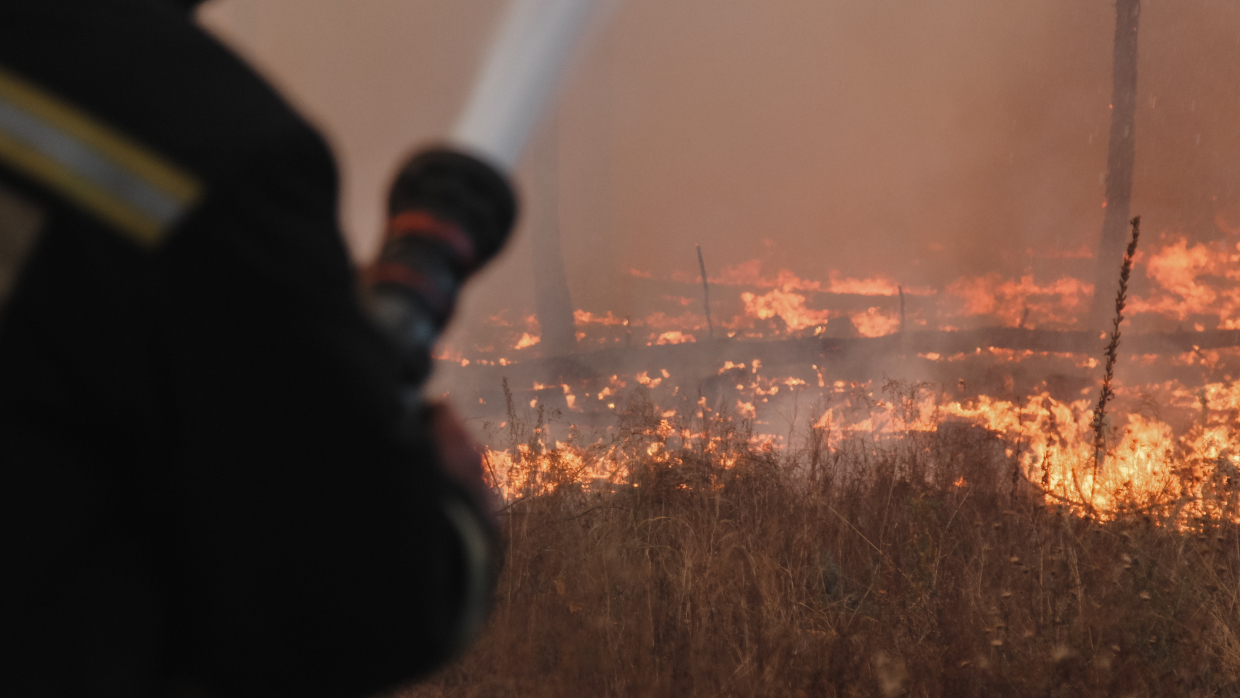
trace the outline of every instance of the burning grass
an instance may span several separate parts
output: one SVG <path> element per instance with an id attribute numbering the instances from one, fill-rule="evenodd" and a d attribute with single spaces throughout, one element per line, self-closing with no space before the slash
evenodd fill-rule
<path id="1" fill-rule="evenodd" d="M 503 379 L 504 420 L 493 430 L 485 458 L 490 480 L 503 497 L 506 556 L 489 629 L 471 653 L 405 698 L 441 696 L 1235 696 L 1240 675 L 1240 424 L 1240 352 L 1198 348 L 1177 356 L 1130 355 L 1134 382 L 1113 381 L 1137 232 L 1131 244 L 1125 257 L 1099 401 L 1093 406 L 1094 381 L 1070 378 L 1099 364 L 1083 354 L 976 347 L 973 353 L 922 352 L 917 361 L 960 372 L 955 386 L 885 380 L 876 395 L 872 383 L 838 379 L 845 363 L 763 366 L 759 359 L 718 361 L 725 344 L 708 342 L 697 362 L 652 372 L 580 376 L 514 393 Z M 725 270 L 714 284 L 755 287 L 740 294 L 745 317 L 768 324 L 755 336 L 819 335 L 840 312 L 811 307 L 808 293 L 852 293 L 868 300 L 848 315 L 854 333 L 880 337 L 904 328 L 904 296 L 965 299 L 965 316 L 999 317 L 1006 326 L 1051 323 L 1070 328 L 1091 289 L 1068 277 L 1049 285 L 990 277 L 954 284 L 945 291 L 903 289 L 886 279 L 807 282 L 786 271 L 770 280 L 755 263 Z M 1163 291 L 1133 298 L 1132 311 L 1194 321 L 1209 309 L 1220 327 L 1232 328 L 1231 289 L 1198 282 L 1206 276 L 1240 280 L 1225 268 L 1233 253 L 1172 242 L 1150 255 L 1147 274 Z M 690 313 L 638 321 L 578 311 L 578 327 L 610 331 L 598 343 L 640 343 L 693 343 L 702 323 Z M 733 340 L 755 328 L 736 319 L 719 323 Z M 1025 363 L 1047 379 L 1016 390 Z M 898 296 L 898 315 L 867 302 Z M 992 389 L 967 388 L 965 373 Z M 773 434 L 776 415 L 789 427 Z"/>
<path id="2" fill-rule="evenodd" d="M 487 634 L 465 658 L 406 696 L 991 696 L 1207 696 L 1232 694 L 1240 675 L 1240 531 L 1235 468 L 1225 445 L 1234 441 L 1225 413 L 1177 438 L 1161 433 L 1158 448 L 1130 457 L 1123 453 L 1136 431 L 1114 430 L 1106 484 L 1083 482 L 1094 454 L 1087 401 L 1077 409 L 1046 397 L 1009 403 L 985 401 L 953 406 L 928 386 L 888 383 L 882 399 L 841 401 L 777 447 L 729 407 L 664 410 L 645 385 L 629 386 L 616 401 L 616 426 L 592 441 L 571 428 L 565 441 L 550 438 L 554 412 L 508 402 L 508 417 L 488 458 L 493 479 L 503 488 L 507 556 Z M 1156 490 L 1141 490 L 1114 463 L 1146 463 L 1160 474 Z M 848 409 L 869 414 L 865 427 Z"/>
<path id="3" fill-rule="evenodd" d="M 715 339 L 770 340 L 809 337 L 881 337 L 904 331 L 952 331 L 992 326 L 1057 331 L 1084 331 L 1094 284 L 1095 263 L 1087 249 L 1029 249 L 1023 269 L 939 279 L 936 286 L 908 286 L 885 274 L 858 279 L 829 269 L 826 279 L 804 278 L 790 269 L 765 269 L 761 259 L 730 265 L 707 277 L 713 323 L 701 310 L 702 278 L 699 265 L 663 275 L 631 268 L 625 275 L 642 290 L 627 301 L 631 313 L 578 309 L 573 316 L 579 351 L 703 341 L 713 332 Z M 1135 254 L 1131 293 L 1127 309 L 1129 332 L 1142 333 L 1240 329 L 1240 231 L 1219 218 L 1216 232 L 1202 232 L 1207 240 L 1196 240 L 1185 233 L 1167 229 L 1142 243 L 1149 249 Z M 445 349 L 442 357 L 485 365 L 544 357 L 537 320 L 532 314 L 519 319 L 501 311 L 456 339 L 459 346 Z"/>

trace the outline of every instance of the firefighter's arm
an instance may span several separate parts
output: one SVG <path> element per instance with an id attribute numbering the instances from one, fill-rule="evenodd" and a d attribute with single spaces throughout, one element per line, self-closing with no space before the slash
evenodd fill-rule
<path id="1" fill-rule="evenodd" d="M 165 447 L 173 458 L 167 485 L 170 530 L 177 530 L 174 631 L 184 638 L 178 670 L 186 682 L 222 696 L 349 696 L 382 691 L 437 667 L 472 634 L 490 578 L 485 559 L 491 533 L 469 472 L 467 442 L 440 418 L 407 439 L 406 368 L 396 347 L 363 312 L 336 222 L 334 168 L 321 142 L 292 132 L 284 142 L 270 140 L 229 177 L 213 182 L 208 196 L 157 254 L 162 282 L 151 294 L 161 311 L 162 372 L 168 399 L 165 411 L 176 426 Z"/>

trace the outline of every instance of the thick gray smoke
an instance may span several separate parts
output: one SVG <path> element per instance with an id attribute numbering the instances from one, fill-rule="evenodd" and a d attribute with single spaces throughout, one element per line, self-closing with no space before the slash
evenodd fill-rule
<path id="1" fill-rule="evenodd" d="M 665 278 L 678 271 L 696 275 L 695 243 L 701 243 L 713 271 L 759 257 L 767 274 L 784 267 L 805 278 L 826 279 L 832 269 L 849 276 L 884 275 L 908 286 L 942 287 L 962 274 L 1018 276 L 1028 268 L 1041 283 L 1065 273 L 1088 275 L 1092 262 L 1072 253 L 1096 245 L 1101 225 L 1114 12 L 1110 0 L 831 0 L 626 0 L 574 74 L 564 98 L 542 129 L 543 148 L 554 148 L 554 177 L 521 175 L 530 226 L 558 223 L 576 307 L 624 314 L 644 289 L 630 268 Z M 390 171 L 409 148 L 448 134 L 501 6 L 499 0 L 219 0 L 205 9 L 204 20 L 263 68 L 329 134 L 337 150 L 345 180 L 344 223 L 355 253 L 363 259 L 375 249 L 383 191 Z M 1165 231 L 1211 241 L 1240 226 L 1240 7 L 1227 0 L 1144 0 L 1141 26 L 1134 212 L 1141 212 L 1150 240 Z M 503 309 L 518 317 L 534 308 L 527 235 L 469 293 L 459 332 Z"/>

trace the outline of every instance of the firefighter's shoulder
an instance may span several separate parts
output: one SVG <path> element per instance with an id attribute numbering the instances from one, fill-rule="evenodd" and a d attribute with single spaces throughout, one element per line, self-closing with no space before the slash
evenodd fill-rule
<path id="1" fill-rule="evenodd" d="M 264 152 L 279 152 L 282 143 L 296 142 L 316 149 L 322 142 L 265 83 L 188 19 L 155 3 L 132 0 L 44 0 L 40 3 L 0 4 L 0 180 L 16 184 L 48 209 L 66 208 L 142 249 L 162 246 L 171 231 L 218 187 Z"/>

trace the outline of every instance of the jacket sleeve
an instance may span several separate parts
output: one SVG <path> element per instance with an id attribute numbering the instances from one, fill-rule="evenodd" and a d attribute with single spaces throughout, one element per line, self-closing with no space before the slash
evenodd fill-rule
<path id="1" fill-rule="evenodd" d="M 359 309 L 353 274 L 337 227 L 336 180 L 329 154 L 314 134 L 294 132 L 249 154 L 235 170 L 211 183 L 203 202 L 157 253 L 160 337 L 164 398 L 175 428 L 165 446 L 170 465 L 166 505 L 175 569 L 172 628 L 180 651 L 173 663 L 190 684 L 226 696 L 363 696 L 409 680 L 441 663 L 479 623 L 489 586 L 488 547 L 493 537 L 478 509 L 441 476 L 430 439 L 401 439 L 400 356 Z"/>

